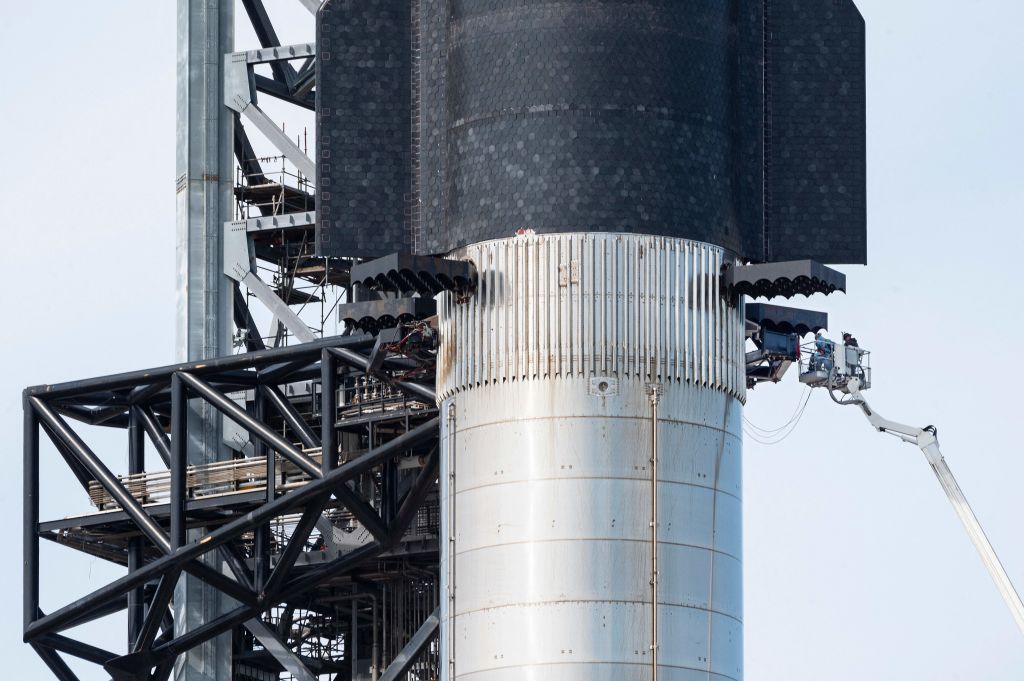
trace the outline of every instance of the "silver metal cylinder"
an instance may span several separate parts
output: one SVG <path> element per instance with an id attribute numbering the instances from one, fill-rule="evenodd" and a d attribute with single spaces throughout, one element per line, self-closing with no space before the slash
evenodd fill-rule
<path id="1" fill-rule="evenodd" d="M 729 256 L 718 247 L 689 241 L 640 235 L 576 234 L 517 237 L 469 246 L 454 255 L 474 261 L 481 276 L 477 293 L 466 301 L 443 295 L 438 313 L 442 339 L 438 389 L 443 398 L 442 461 L 442 679 L 482 681 L 608 681 L 742 679 L 741 474 L 741 412 L 744 393 L 742 304 L 732 304 L 720 294 L 720 268 Z"/>

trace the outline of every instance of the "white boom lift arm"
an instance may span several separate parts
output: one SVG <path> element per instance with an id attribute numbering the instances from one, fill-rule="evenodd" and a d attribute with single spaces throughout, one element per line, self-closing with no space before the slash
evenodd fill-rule
<path id="1" fill-rule="evenodd" d="M 861 391 L 861 379 L 853 376 L 845 384 L 844 389 L 853 399 L 842 404 L 858 405 L 876 431 L 893 435 L 906 442 L 914 444 L 920 448 L 946 494 L 1022 633 L 1024 633 L 1024 605 L 968 502 L 942 455 L 937 438 L 937 429 L 933 426 L 919 428 L 902 424 L 886 419 L 872 409 Z"/>

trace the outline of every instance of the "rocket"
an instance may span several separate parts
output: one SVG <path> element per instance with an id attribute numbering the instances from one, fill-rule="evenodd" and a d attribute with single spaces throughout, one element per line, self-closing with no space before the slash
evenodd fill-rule
<path id="1" fill-rule="evenodd" d="M 472 295 L 447 290 L 437 296 L 441 414 L 441 673 L 446 681 L 585 681 L 743 679 L 741 411 L 746 398 L 744 302 L 728 272 L 745 265 L 801 260 L 864 264 L 866 256 L 864 21 L 851 0 L 327 0 L 317 16 L 317 249 L 324 257 L 373 258 L 396 252 L 471 262 L 477 277 Z"/>

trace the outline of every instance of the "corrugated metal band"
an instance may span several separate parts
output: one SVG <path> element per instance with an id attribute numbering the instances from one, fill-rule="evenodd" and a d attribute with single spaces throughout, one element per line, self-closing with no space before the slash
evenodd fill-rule
<path id="1" fill-rule="evenodd" d="M 462 303 L 448 292 L 439 297 L 439 323 L 442 344 L 439 354 L 438 391 L 442 397 L 492 383 L 565 377 L 614 376 L 618 378 L 686 382 L 719 389 L 744 400 L 745 390 L 743 303 L 724 299 L 720 272 L 728 254 L 721 248 L 701 242 L 653 236 L 588 233 L 526 236 L 478 243 L 454 252 L 451 257 L 473 260 L 479 272 L 478 291 Z"/>

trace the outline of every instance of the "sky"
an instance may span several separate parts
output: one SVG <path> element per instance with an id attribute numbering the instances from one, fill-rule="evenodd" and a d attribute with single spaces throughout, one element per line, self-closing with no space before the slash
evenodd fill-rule
<path id="1" fill-rule="evenodd" d="M 869 266 L 840 268 L 848 275 L 848 295 L 789 302 L 830 312 L 833 334 L 849 329 L 872 354 L 874 381 L 869 396 L 875 409 L 894 421 L 938 426 L 943 452 L 1017 586 L 1024 587 L 1024 550 L 1019 523 L 1024 514 L 1024 461 L 1020 443 L 1016 344 L 1024 328 L 1014 294 L 1019 282 L 1016 260 L 1024 246 L 1024 3 L 1013 0 L 857 0 L 868 26 Z M 175 3 L 114 0 L 1 3 L 0 42 L 9 56 L 0 72 L 0 126 L 6 132 L 0 182 L 7 246 L 0 250 L 0 266 L 8 283 L 1 296 L 6 323 L 0 325 L 0 434 L 8 484 L 0 487 L 0 511 L 11 520 L 10 559 L 0 564 L 0 587 L 15 613 L 0 621 L 0 652 L 12 677 L 43 679 L 49 674 L 21 638 L 20 495 L 21 391 L 23 387 L 166 364 L 175 358 L 174 180 Z M 1024 643 L 918 449 L 871 430 L 859 411 L 835 406 L 825 394 L 813 394 L 799 426 L 779 445 L 744 444 L 746 681 L 1020 681 L 1024 667 Z M 46 550 L 43 607 L 55 608 L 118 575 L 101 562 Z M 759 429 L 786 423 L 804 390 L 793 377 L 780 385 L 759 387 L 748 395 L 747 419 Z M 269 10 L 286 19 L 281 33 L 286 43 L 312 39 L 312 22 L 296 0 L 266 0 Z M 67 494 L 75 485 L 49 460 L 43 464 L 51 515 L 87 510 Z M 102 621 L 88 632 L 96 643 L 121 646 L 120 622 Z M 123 440 L 96 434 L 112 464 L 124 463 Z M 256 46 L 251 34 L 239 31 L 237 50 Z M 82 680 L 104 678 L 86 665 Z"/>

